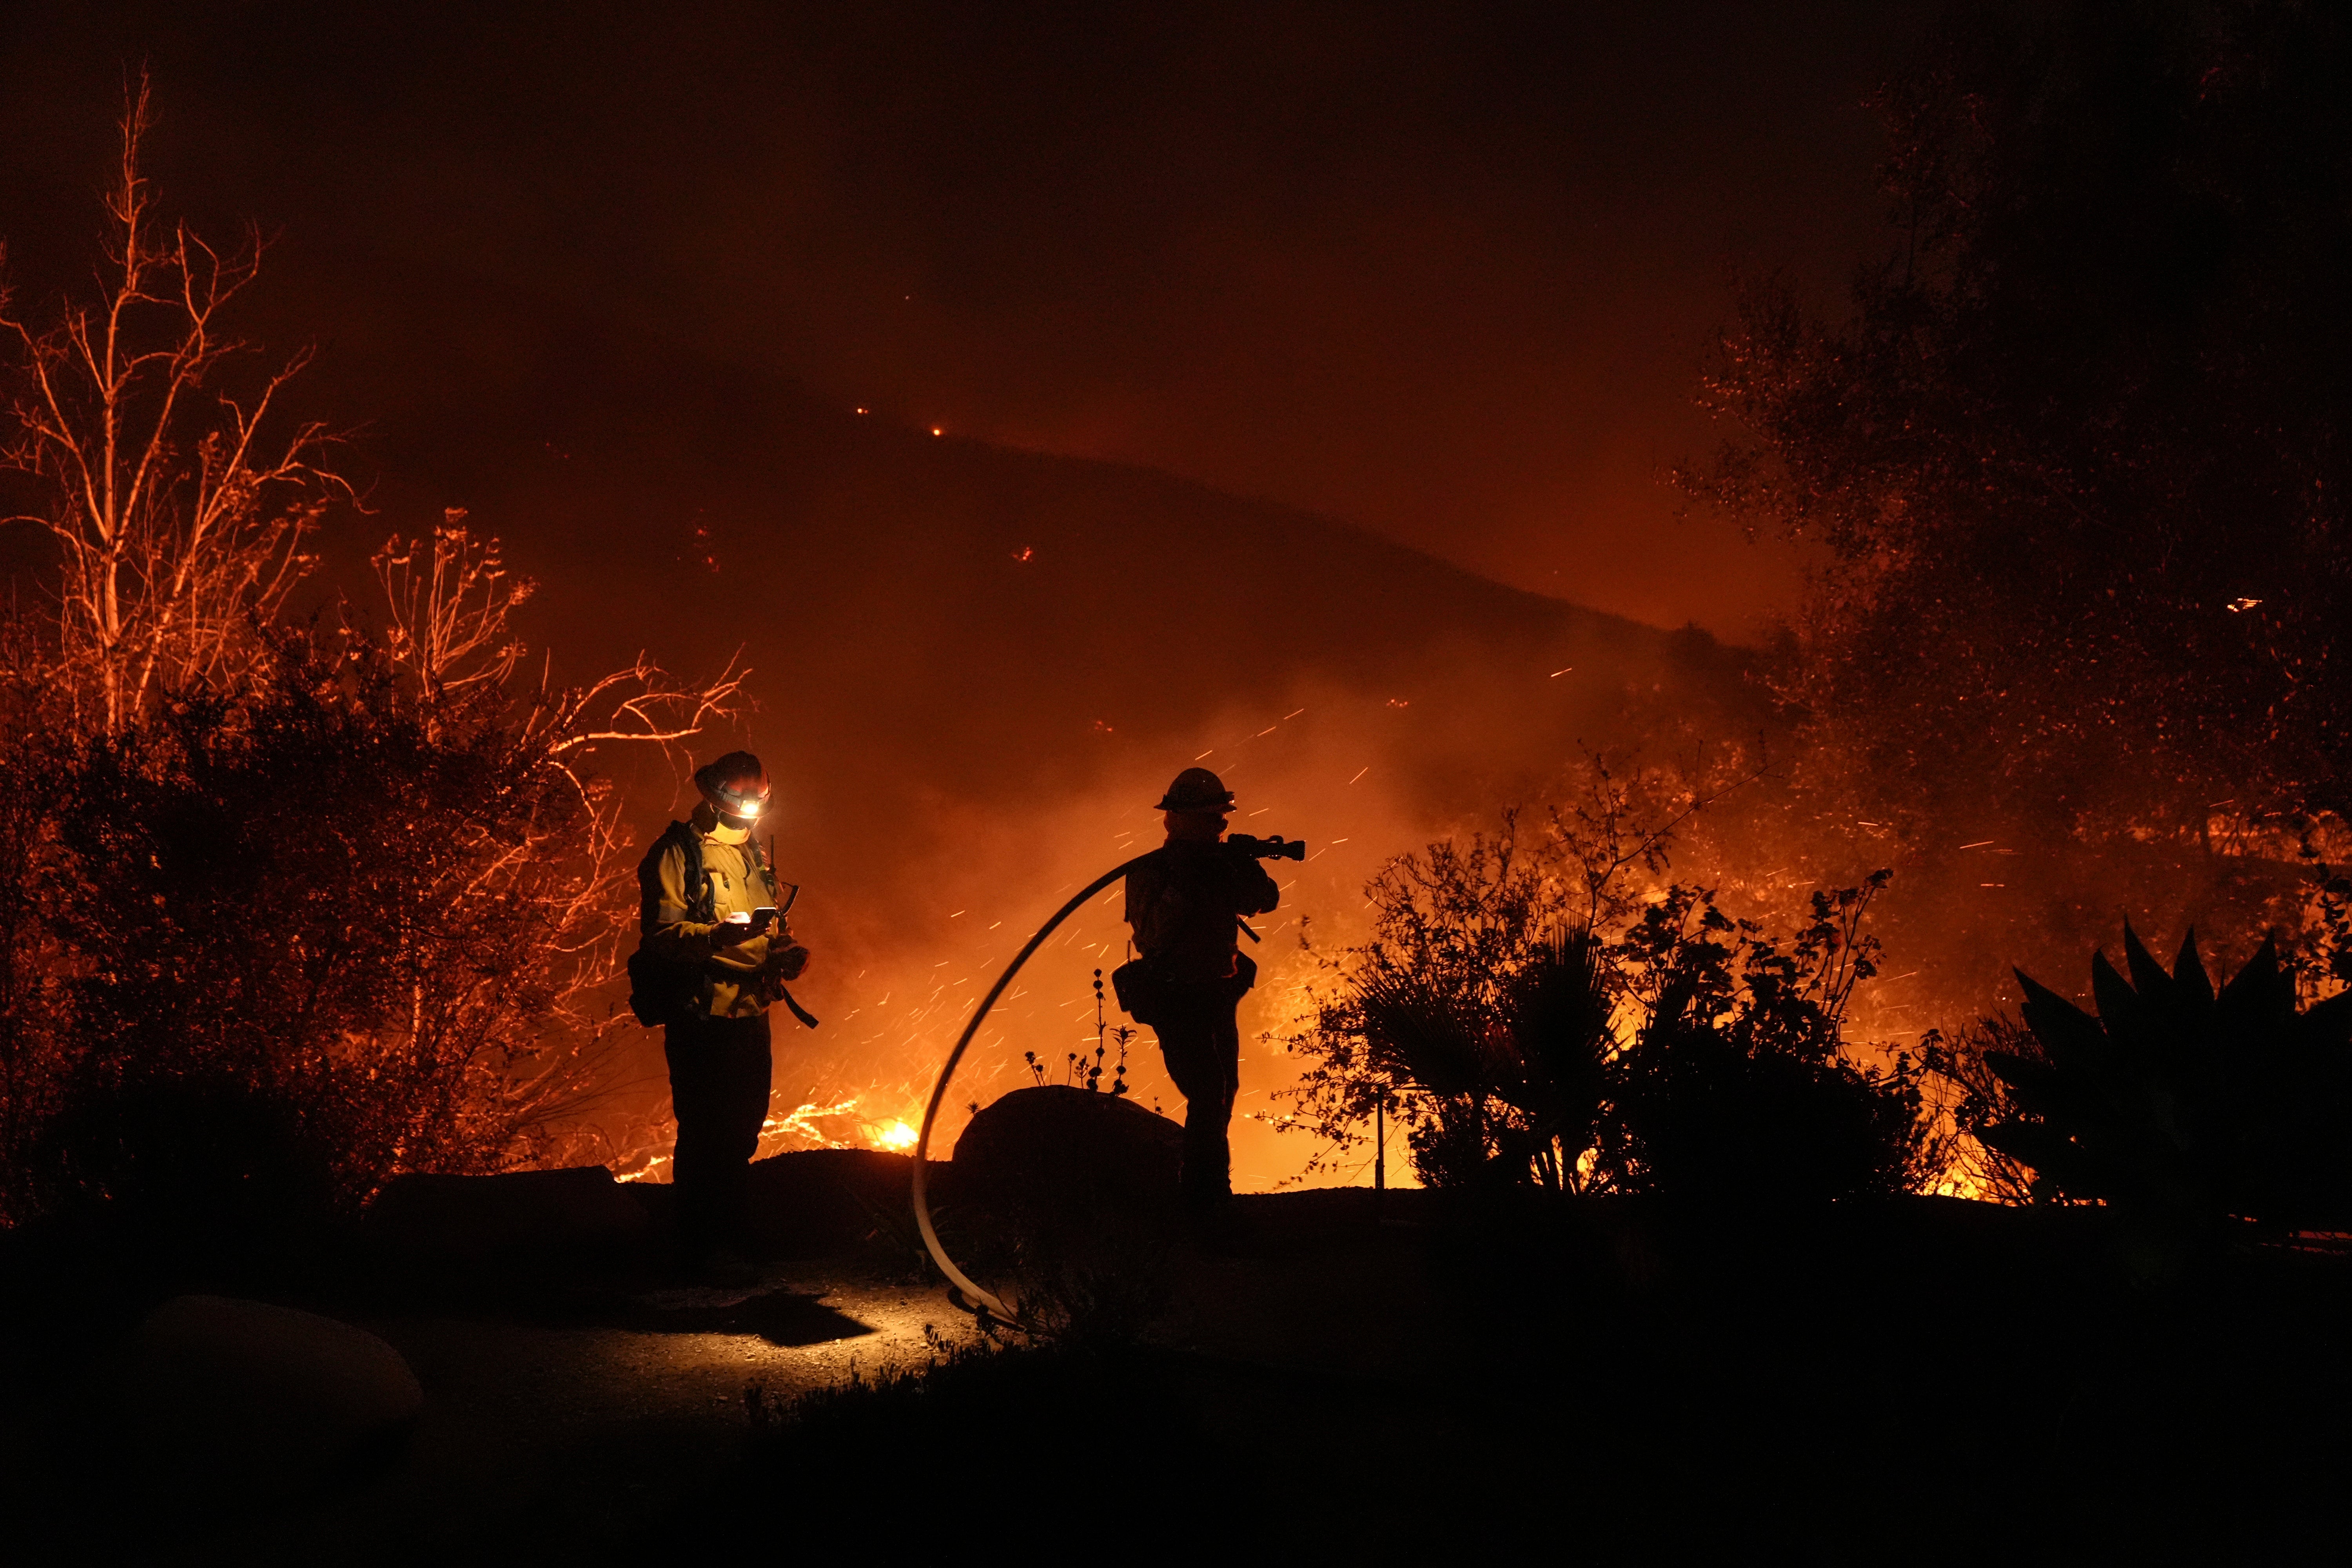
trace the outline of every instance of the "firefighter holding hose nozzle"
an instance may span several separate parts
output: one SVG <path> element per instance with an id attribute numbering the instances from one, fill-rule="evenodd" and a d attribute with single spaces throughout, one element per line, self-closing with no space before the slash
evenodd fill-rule
<path id="1" fill-rule="evenodd" d="M 662 1026 L 677 1132 L 673 1163 L 681 1240 L 689 1268 L 718 1284 L 749 1284 L 757 1277 L 747 1258 L 746 1178 L 768 1110 L 772 1067 L 769 1007 L 781 999 L 805 1025 L 815 1025 L 784 988 L 806 968 L 809 950 L 793 940 L 786 917 L 798 888 L 780 881 L 754 834 L 770 811 L 772 786 L 757 756 L 735 751 L 698 770 L 694 777 L 701 799 L 688 822 L 672 822 L 640 864 L 641 940 L 629 966 L 632 1007 L 641 1023 Z"/>
<path id="2" fill-rule="evenodd" d="M 1258 863 L 1259 841 L 1226 843 L 1223 837 L 1235 798 L 1213 772 L 1193 766 L 1178 774 L 1157 805 L 1164 814 L 1167 841 L 1127 872 L 1125 909 L 1140 957 L 1113 975 L 1123 1007 L 1156 1031 L 1171 1079 L 1186 1099 L 1181 1185 L 1186 1206 L 1203 1220 L 1222 1220 L 1231 1198 L 1229 1123 L 1238 1087 L 1238 1003 L 1255 982 L 1256 964 L 1239 951 L 1240 917 L 1274 910 L 1280 896 L 1276 882 Z"/>

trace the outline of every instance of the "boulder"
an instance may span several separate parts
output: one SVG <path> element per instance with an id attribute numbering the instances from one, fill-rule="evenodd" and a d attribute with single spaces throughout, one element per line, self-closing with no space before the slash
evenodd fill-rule
<path id="1" fill-rule="evenodd" d="M 477 1265 L 530 1258 L 615 1257 L 643 1243 L 649 1228 L 645 1207 L 601 1165 L 478 1176 L 412 1174 L 397 1177 L 379 1193 L 366 1212 L 366 1230 L 377 1245 L 406 1259 Z"/>
<path id="2" fill-rule="evenodd" d="M 958 1140 L 951 1157 L 956 1194 L 984 1202 L 1049 1207 L 1157 1203 L 1175 1195 L 1181 1168 L 1182 1138 L 1181 1125 L 1125 1098 L 1073 1087 L 1047 1085 L 1013 1090 L 977 1112 Z"/>
<path id="3" fill-rule="evenodd" d="M 183 1296 L 156 1308 L 137 1326 L 116 1365 L 122 1419 L 145 1478 L 158 1490 L 200 1493 L 212 1501 L 231 1506 L 298 1495 L 380 1466 L 397 1455 L 423 1409 L 423 1392 L 404 1359 L 390 1343 L 355 1326 L 299 1310 L 215 1296 Z"/>

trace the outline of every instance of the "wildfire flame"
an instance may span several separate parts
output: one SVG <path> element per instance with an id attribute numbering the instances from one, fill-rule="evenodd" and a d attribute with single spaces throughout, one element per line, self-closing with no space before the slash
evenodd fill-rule
<path id="1" fill-rule="evenodd" d="M 872 1118 L 860 1114 L 858 1099 L 854 1096 L 830 1103 L 808 1101 L 782 1115 L 772 1114 L 764 1120 L 755 1158 L 765 1158 L 795 1150 L 866 1148 L 898 1153 L 913 1149 L 919 1135 L 915 1127 L 902 1118 Z M 623 1182 L 667 1180 L 670 1153 L 642 1151 L 621 1161 L 615 1178 Z"/>
<path id="2" fill-rule="evenodd" d="M 857 1146 L 855 1139 L 835 1135 L 820 1123 L 834 1123 L 856 1118 L 857 1100 L 855 1096 L 829 1104 L 806 1101 L 783 1116 L 770 1115 L 762 1124 L 757 1157 L 767 1157 L 796 1148 L 811 1147 L 835 1149 Z"/>

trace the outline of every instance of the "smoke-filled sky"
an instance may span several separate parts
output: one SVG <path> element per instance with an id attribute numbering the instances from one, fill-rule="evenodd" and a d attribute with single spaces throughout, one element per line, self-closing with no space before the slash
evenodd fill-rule
<path id="1" fill-rule="evenodd" d="M 782 868 L 807 888 L 794 921 L 820 955 L 803 993 L 828 1027 L 780 1043 L 777 1105 L 855 1103 L 869 1121 L 911 1113 L 976 994 L 1061 897 L 1150 841 L 1155 795 L 1178 767 L 1206 757 L 1244 796 L 1238 826 L 1309 838 L 1244 1012 L 1244 1110 L 1265 1116 L 1297 1068 L 1265 1039 L 1292 1028 L 1322 960 L 1364 933 L 1364 881 L 1390 857 L 1556 793 L 1587 747 L 1699 752 L 1762 723 L 1723 649 L 1620 619 L 1742 635 L 1794 593 L 1790 558 L 1676 510 L 1654 470 L 1711 438 L 1686 397 L 1733 272 L 1780 269 L 1824 300 L 1880 239 L 1874 127 L 1858 102 L 1924 30 L 1916 7 L 1692 5 L 675 6 L 188 5 L 7 10 L 0 26 L 0 229 L 26 306 L 87 273 L 126 68 L 152 71 L 157 121 L 147 162 L 163 205 L 218 235 L 253 217 L 277 242 L 244 324 L 276 351 L 316 344 L 296 395 L 353 438 L 339 458 L 375 510 L 327 521 L 324 585 L 364 591 L 366 551 L 462 506 L 541 587 L 523 630 L 570 679 L 651 653 L 688 672 L 749 662 L 755 710 L 701 753 L 752 743 L 778 778 Z M 1121 953 L 1125 931 L 1112 905 L 1088 910 L 1025 975 L 955 1097 L 990 1098 L 1093 1037 L 1089 971 Z M 614 1156 L 643 1161 L 667 1136 L 653 1037 L 629 1031 L 608 1132 Z M 1235 1144 L 1243 1186 L 1294 1180 L 1313 1149 L 1246 1123 Z M 644 837 L 681 803 L 614 758 Z M 1775 856 L 1788 895 L 1858 873 Z M 1133 1079 L 1145 1102 L 1173 1098 L 1147 1047 Z"/>
<path id="2" fill-rule="evenodd" d="M 897 421 L 1032 449 L 1122 459 L 1361 523 L 1504 582 L 1664 625 L 1693 619 L 1735 637 L 1791 594 L 1791 563 L 1707 521 L 1678 525 L 1658 465 L 1712 440 L 1685 396 L 1732 271 L 1781 269 L 1825 297 L 1877 242 L 1874 128 L 1859 100 L 1918 40 L 1922 5 L 1853 4 L 958 5 L 186 4 L 10 8 L 0 26 L 0 225 L 32 284 L 83 244 L 125 65 L 152 67 L 162 116 L 152 165 L 171 198 L 215 220 L 249 215 L 280 236 L 272 310 L 320 346 L 337 419 L 392 427 L 428 392 L 398 387 L 404 336 L 499 341 L 513 313 L 563 312 L 662 338 Z"/>

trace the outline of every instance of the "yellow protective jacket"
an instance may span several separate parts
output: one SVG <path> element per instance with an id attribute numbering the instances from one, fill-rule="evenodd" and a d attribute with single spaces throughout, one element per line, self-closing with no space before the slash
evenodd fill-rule
<path id="1" fill-rule="evenodd" d="M 698 837 L 710 898 L 710 921 L 694 920 L 686 881 L 686 852 L 672 836 L 641 871 L 640 949 L 667 964 L 698 973 L 703 980 L 693 1011 L 709 1017 L 755 1017 L 771 1005 L 756 982 L 772 952 L 780 953 L 793 945 L 787 921 L 780 917 L 767 934 L 722 951 L 713 938 L 730 914 L 749 913 L 764 905 L 782 905 L 778 884 L 751 843 L 728 844 L 714 835 L 717 820 L 707 805 L 698 808 L 686 827 Z"/>

